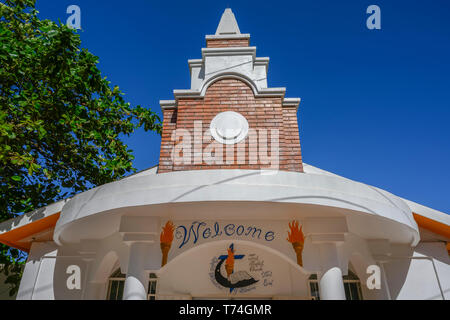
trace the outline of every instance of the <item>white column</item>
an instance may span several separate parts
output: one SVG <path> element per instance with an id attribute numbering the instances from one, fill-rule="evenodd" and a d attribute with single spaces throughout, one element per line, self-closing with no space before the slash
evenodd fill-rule
<path id="1" fill-rule="evenodd" d="M 346 300 L 343 278 L 343 269 L 347 269 L 348 259 L 343 253 L 342 246 L 345 242 L 345 235 L 348 231 L 347 221 L 345 217 L 318 217 L 316 218 L 306 218 L 304 221 L 304 232 L 311 244 L 315 246 L 315 255 L 311 257 L 315 262 L 311 265 L 318 269 L 318 275 L 320 298 L 323 300 Z"/>
<path id="2" fill-rule="evenodd" d="M 130 244 L 130 251 L 127 274 L 124 289 L 123 300 L 147 300 L 147 296 L 148 284 L 149 280 L 148 277 L 148 273 L 145 271 L 146 261 L 148 257 L 148 244 L 143 242 L 134 242 Z"/>
<path id="3" fill-rule="evenodd" d="M 158 238 L 160 233 L 160 219 L 157 217 L 133 216 L 122 216 L 119 231 L 122 235 L 122 239 L 129 247 L 129 256 L 127 270 L 127 274 L 124 289 L 123 300 L 147 300 L 147 294 L 149 278 L 149 270 L 153 270 L 155 259 L 155 246 L 159 244 Z"/>
<path id="4" fill-rule="evenodd" d="M 337 247 L 336 243 L 321 243 L 320 246 L 320 253 L 322 265 L 322 271 L 319 275 L 319 288 L 320 296 L 321 300 L 345 300 L 346 298 L 344 286 L 343 281 L 343 274 L 340 266 L 338 254 Z"/>

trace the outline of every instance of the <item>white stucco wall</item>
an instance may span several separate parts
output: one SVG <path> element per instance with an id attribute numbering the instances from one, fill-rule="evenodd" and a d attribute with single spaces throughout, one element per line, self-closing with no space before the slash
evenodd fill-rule
<path id="1" fill-rule="evenodd" d="M 389 287 L 392 299 L 407 300 L 413 299 L 422 300 L 442 300 L 441 292 L 438 284 L 437 277 L 438 277 L 446 300 L 450 298 L 450 259 L 443 242 L 433 242 L 427 243 L 425 242 L 418 245 L 412 253 L 412 260 L 397 253 L 393 254 L 391 261 L 385 264 L 388 282 Z M 422 259 L 428 257 L 431 259 Z"/>
<path id="2" fill-rule="evenodd" d="M 52 300 L 54 299 L 53 286 L 53 278 L 55 263 L 55 259 L 46 259 L 42 260 L 42 256 L 56 256 L 58 251 L 55 242 L 37 242 L 32 244 L 30 252 L 27 260 L 17 296 L 17 300 L 28 300 L 39 299 Z"/>

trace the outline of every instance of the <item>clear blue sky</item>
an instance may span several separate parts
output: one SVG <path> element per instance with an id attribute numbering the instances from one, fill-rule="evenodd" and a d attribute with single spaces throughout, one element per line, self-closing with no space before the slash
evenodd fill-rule
<path id="1" fill-rule="evenodd" d="M 287 97 L 302 97 L 298 115 L 303 158 L 305 162 L 346 177 L 382 188 L 400 196 L 450 214 L 450 175 L 449 171 L 450 145 L 450 2 L 446 0 L 416 1 L 325 1 L 321 0 L 273 1 L 175 1 L 37 0 L 37 7 L 42 18 L 67 20 L 66 8 L 73 3 L 81 7 L 83 45 L 100 58 L 100 68 L 103 74 L 126 93 L 126 99 L 135 105 L 142 104 L 161 114 L 159 99 L 173 99 L 172 89 L 188 89 L 190 84 L 187 60 L 201 57 L 201 48 L 205 46 L 205 34 L 214 34 L 223 10 L 229 5 L 236 16 L 241 32 L 251 34 L 251 45 L 257 46 L 257 56 L 270 56 L 268 82 L 271 87 L 287 87 Z M 139 131 L 131 137 L 126 139 L 136 158 L 134 165 L 140 170 L 158 164 L 160 140 L 156 134 Z M 366 7 L 376 3 L 381 9 L 381 30 L 367 30 L 366 25 Z"/>

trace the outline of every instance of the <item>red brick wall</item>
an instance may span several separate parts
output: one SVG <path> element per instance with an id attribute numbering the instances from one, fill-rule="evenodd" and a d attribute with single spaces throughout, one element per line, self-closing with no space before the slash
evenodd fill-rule
<path id="1" fill-rule="evenodd" d="M 207 145 L 222 146 L 223 164 L 207 164 L 204 159 L 201 163 L 194 163 L 194 156 L 195 148 L 193 140 L 191 146 L 192 156 L 192 164 L 172 164 L 171 155 L 175 143 L 171 139 L 174 128 L 189 130 L 193 139 L 194 129 L 194 121 L 202 120 L 202 132 L 208 131 L 211 120 L 219 113 L 225 111 L 234 111 L 240 113 L 247 119 L 250 129 L 264 129 L 268 130 L 267 136 L 269 157 L 271 152 L 270 135 L 270 129 L 279 129 L 279 170 L 303 172 L 297 120 L 295 108 L 282 108 L 282 97 L 269 97 L 255 98 L 252 89 L 242 81 L 235 79 L 222 79 L 212 84 L 208 89 L 204 98 L 194 98 L 178 99 L 178 110 L 164 110 L 163 130 L 160 156 L 159 173 L 174 171 L 208 169 L 256 169 L 267 168 L 268 164 L 261 163 L 260 159 L 252 157 L 252 152 L 258 147 L 253 143 L 249 144 L 250 135 L 241 142 L 230 146 L 235 150 L 228 150 L 228 157 L 229 163 L 227 163 L 227 145 L 223 145 L 217 142 L 212 138 L 204 140 L 200 152 L 204 152 Z M 244 163 L 238 163 L 238 159 L 242 159 Z"/>
<path id="2" fill-rule="evenodd" d="M 249 39 L 209 39 L 211 40 L 206 40 L 207 46 L 209 48 L 214 48 L 233 47 L 248 47 L 249 45 Z"/>
<path id="3" fill-rule="evenodd" d="M 280 141 L 280 145 L 283 145 L 282 153 L 280 157 L 282 159 L 280 167 L 284 169 L 281 170 L 303 172 L 303 171 L 300 142 L 299 137 L 299 132 L 297 116 L 297 112 L 296 108 L 291 107 L 289 108 L 283 108 L 283 129 L 284 133 L 283 137 L 283 141 Z"/>
<path id="4" fill-rule="evenodd" d="M 159 168 L 158 169 L 159 172 L 165 172 L 172 171 L 173 167 L 171 157 L 172 150 L 174 145 L 174 143 L 171 138 L 172 136 L 172 132 L 176 129 L 177 111 L 176 109 L 169 109 L 163 111 L 163 123 L 162 138 L 160 152 Z"/>

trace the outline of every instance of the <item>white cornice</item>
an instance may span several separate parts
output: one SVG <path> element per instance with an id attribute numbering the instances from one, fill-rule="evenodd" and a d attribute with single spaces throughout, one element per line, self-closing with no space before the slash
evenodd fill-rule
<path id="1" fill-rule="evenodd" d="M 256 57 L 256 47 L 252 46 L 254 47 L 237 47 L 215 48 L 202 48 L 202 57 L 203 61 L 207 56 L 223 56 L 244 55 L 252 55 L 254 61 Z"/>
<path id="2" fill-rule="evenodd" d="M 267 76 L 268 68 L 268 67 L 270 59 L 269 57 L 257 57 L 254 61 L 254 66 L 263 66 L 266 68 L 265 70 Z"/>
<path id="3" fill-rule="evenodd" d="M 301 99 L 299 98 L 284 98 L 282 104 L 283 107 L 293 107 L 297 109 L 298 109 L 299 105 L 301 101 Z"/>
<path id="4" fill-rule="evenodd" d="M 176 99 L 177 100 L 181 98 L 202 98 L 201 93 L 200 91 L 187 89 L 186 90 L 182 89 L 180 90 L 173 90 L 173 93 Z"/>
<path id="5" fill-rule="evenodd" d="M 200 66 L 201 68 L 203 61 L 202 59 L 201 59 L 189 59 L 188 62 L 190 69 L 191 67 Z"/>
<path id="6" fill-rule="evenodd" d="M 270 63 L 270 58 L 268 57 L 254 57 L 254 66 L 264 66 L 268 67 L 269 61 Z M 203 59 L 189 59 L 188 62 L 189 68 L 191 72 L 193 68 L 201 68 L 203 65 Z M 222 55 L 238 55 L 242 53 L 245 54 L 253 54 L 253 51 L 249 51 L 239 50 L 238 51 L 234 50 L 233 54 L 229 54 L 229 51 L 223 53 L 225 54 Z M 216 56 L 214 55 L 220 56 L 219 52 L 206 52 L 205 55 Z M 224 49 L 222 48 L 214 48 L 217 49 Z"/>
<path id="7" fill-rule="evenodd" d="M 160 100 L 160 106 L 162 110 L 174 109 L 177 108 L 177 101 L 175 100 Z"/>
<path id="8" fill-rule="evenodd" d="M 242 39 L 250 39 L 250 34 L 225 34 L 221 35 L 206 35 L 205 38 L 207 40 L 226 40 L 231 39 L 229 40 Z"/>
<path id="9" fill-rule="evenodd" d="M 160 105 L 162 110 L 172 109 L 177 108 L 177 101 L 180 98 L 199 98 L 203 97 L 202 93 L 198 91 L 190 90 L 174 90 L 174 94 L 177 100 L 164 100 L 160 100 Z M 286 89 L 284 88 L 269 88 L 267 89 L 263 89 L 258 92 L 254 97 L 267 97 L 280 96 L 284 97 Z M 299 105 L 301 101 L 301 98 L 283 98 L 282 105 L 283 108 L 294 108 L 298 109 Z"/>
<path id="10" fill-rule="evenodd" d="M 256 57 L 254 63 L 254 65 L 268 65 L 270 60 L 270 58 L 268 57 Z"/>
<path id="11" fill-rule="evenodd" d="M 256 97 L 284 97 L 286 90 L 286 88 L 282 87 L 278 88 L 261 88 L 255 96 Z"/>
<path id="12" fill-rule="evenodd" d="M 203 60 L 201 59 L 189 59 L 188 62 L 190 72 L 192 75 L 192 68 L 201 68 L 203 65 Z"/>
<path id="13" fill-rule="evenodd" d="M 287 89 L 283 87 L 279 88 L 258 88 L 254 82 L 254 81 L 245 76 L 241 74 L 228 72 L 224 72 L 208 79 L 202 86 L 201 90 L 184 89 L 182 90 L 173 90 L 174 95 L 177 100 L 181 98 L 202 98 L 206 93 L 207 88 L 213 83 L 219 80 L 227 78 L 232 78 L 240 80 L 248 84 L 251 88 L 256 98 L 261 97 L 279 97 L 283 98 Z"/>

